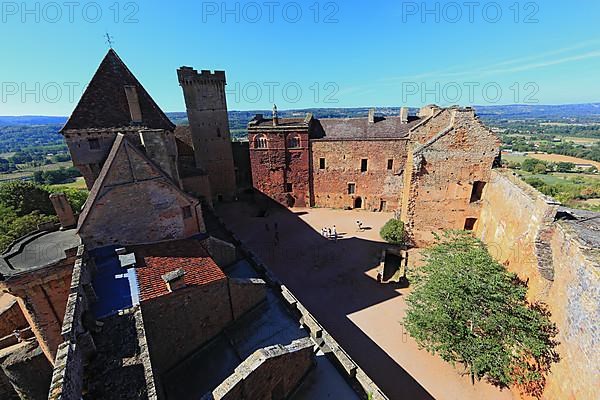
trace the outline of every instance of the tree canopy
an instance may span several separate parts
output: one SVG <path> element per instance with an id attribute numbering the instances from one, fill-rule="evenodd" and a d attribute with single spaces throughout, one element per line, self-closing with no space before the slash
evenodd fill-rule
<path id="1" fill-rule="evenodd" d="M 435 245 L 424 251 L 424 266 L 415 271 L 413 276 L 414 290 L 407 298 L 408 308 L 404 323 L 407 330 L 420 346 L 453 364 L 462 364 L 473 379 L 485 379 L 501 388 L 517 384 L 525 393 L 540 397 L 545 381 L 545 375 L 553 362 L 559 361 L 555 351 L 557 328 L 549 319 L 549 314 L 541 303 L 531 304 L 526 300 L 527 286 L 491 257 L 483 243 L 465 231 L 449 231 L 438 237 Z"/>
<path id="2" fill-rule="evenodd" d="M 405 243 L 406 236 L 404 223 L 396 218 L 390 220 L 381 228 L 380 232 L 380 236 L 389 243 L 396 244 L 400 245 Z"/>

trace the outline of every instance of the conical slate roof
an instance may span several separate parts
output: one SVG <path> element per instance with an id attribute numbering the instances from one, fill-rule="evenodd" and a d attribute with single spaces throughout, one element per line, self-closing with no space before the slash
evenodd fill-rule
<path id="1" fill-rule="evenodd" d="M 174 130 L 175 126 L 167 117 L 112 48 L 110 49 L 99 67 L 71 116 L 62 130 L 96 128 L 121 128 L 134 125 L 154 129 Z M 131 120 L 131 114 L 125 90 L 125 86 L 136 86 L 142 117 L 142 122 L 133 124 Z"/>

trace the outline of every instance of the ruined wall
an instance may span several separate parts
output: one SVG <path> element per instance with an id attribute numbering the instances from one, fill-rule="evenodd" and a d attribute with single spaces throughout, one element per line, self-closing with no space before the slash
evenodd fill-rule
<path id="1" fill-rule="evenodd" d="M 228 324 L 233 320 L 232 312 L 229 301 L 228 284 L 226 278 L 216 282 L 202 286 L 188 287 L 163 296 L 142 302 L 141 307 L 151 359 L 155 373 L 162 374 L 221 331 Z"/>
<path id="2" fill-rule="evenodd" d="M 434 119 L 420 127 L 414 133 L 415 137 L 420 137 L 422 129 L 429 130 L 429 124 L 443 126 L 446 120 L 445 113 L 451 113 L 450 123 L 422 145 L 413 143 L 411 151 L 412 155 L 410 175 L 406 177 L 407 184 L 404 189 L 409 191 L 403 197 L 408 201 L 402 212 L 402 219 L 406 223 L 413 242 L 419 246 L 426 245 L 433 240 L 433 232 L 449 229 L 464 229 L 468 227 L 467 219 L 478 221 L 482 201 L 471 198 L 478 181 L 489 185 L 492 166 L 499 153 L 500 144 L 499 139 L 477 120 L 473 111 L 468 109 L 452 109 L 445 111 L 436 118 L 441 118 L 440 124 Z M 432 136 L 427 131 L 423 137 Z"/>
<path id="3" fill-rule="evenodd" d="M 2 369 L 8 378 L 21 399 L 36 400 L 47 400 L 52 373 L 52 366 L 37 343 L 34 341 L 27 344 L 11 354 L 2 364 Z"/>
<path id="4" fill-rule="evenodd" d="M 406 162 L 408 141 L 404 139 L 388 140 L 333 141 L 321 140 L 312 140 L 312 175 L 315 203 L 316 207 L 353 208 L 358 205 L 363 209 L 371 211 L 389 211 L 401 209 L 401 196 L 403 185 L 403 175 Z M 361 163 L 363 159 L 367 159 L 367 172 L 361 172 Z M 349 194 L 349 187 L 351 183 L 355 184 L 355 194 Z M 325 168 L 321 170 L 321 158 L 325 158 Z M 388 160 L 392 160 L 392 169 L 388 169 Z M 359 196 L 361 205 L 356 203 Z"/>
<path id="5" fill-rule="evenodd" d="M 281 399 L 287 398 L 300 383 L 303 377 L 308 373 L 314 362 L 313 342 L 306 338 L 292 342 L 289 346 L 276 345 L 258 350 L 237 367 L 234 373 L 212 392 L 203 396 L 202 400 L 235 400 L 244 399 L 248 400 Z"/>
<path id="6" fill-rule="evenodd" d="M 256 137 L 262 134 L 251 130 L 249 135 L 250 143 L 250 155 L 252 175 L 252 180 L 256 189 L 282 204 L 291 207 L 306 207 L 311 205 L 311 198 L 309 182 L 309 144 L 307 131 L 296 131 L 272 133 L 265 134 L 268 141 L 268 148 L 257 148 Z M 300 137 L 301 147 L 297 148 L 288 148 L 289 137 Z"/>
<path id="7" fill-rule="evenodd" d="M 477 235 L 488 245 L 490 253 L 510 270 L 517 273 L 520 278 L 529 282 L 529 293 L 531 298 L 537 298 L 548 289 L 550 282 L 541 276 L 538 269 L 538 260 L 535 243 L 538 235 L 547 227 L 552 225 L 558 206 L 556 202 L 538 192 L 508 171 L 500 170 L 493 170 L 490 183 L 485 189 L 480 220 L 476 228 Z"/>
<path id="8" fill-rule="evenodd" d="M 0 295 L 1 299 L 5 306 L 0 312 L 0 338 L 10 335 L 16 330 L 20 330 L 25 329 L 29 326 L 18 304 L 17 298 L 8 294 Z"/>
<path id="9" fill-rule="evenodd" d="M 600 388 L 597 383 L 600 370 L 599 333 L 594 324 L 600 312 L 598 301 L 600 294 L 600 277 L 598 273 L 600 256 L 597 250 L 582 242 L 569 221 L 554 222 L 558 206 L 556 202 L 533 189 L 508 171 L 493 170 L 491 183 L 485 190 L 480 222 L 477 228 L 477 234 L 488 246 L 491 254 L 529 284 L 528 295 L 530 299 L 546 303 L 559 330 L 557 339 L 561 343 L 557 349 L 562 361 L 554 365 L 548 378 L 543 398 L 551 400 L 574 399 L 590 399 L 600 397 Z"/>
<path id="10" fill-rule="evenodd" d="M 231 306 L 234 319 L 237 319 L 260 303 L 266 299 L 266 283 L 259 279 L 237 279 L 229 278 L 229 287 L 231 298 Z"/>

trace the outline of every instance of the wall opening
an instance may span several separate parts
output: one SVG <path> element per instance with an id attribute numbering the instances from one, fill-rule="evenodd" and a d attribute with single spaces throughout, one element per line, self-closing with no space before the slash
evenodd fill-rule
<path id="1" fill-rule="evenodd" d="M 389 159 L 387 163 L 387 168 L 388 170 L 392 170 L 393 168 L 393 159 Z"/>
<path id="2" fill-rule="evenodd" d="M 100 145 L 99 140 L 98 138 L 90 138 L 92 139 L 88 139 L 89 149 L 91 150 L 95 150 L 100 149 Z"/>
<path id="3" fill-rule="evenodd" d="M 286 183 L 285 186 L 285 192 L 287 193 L 291 193 L 293 190 L 293 185 L 290 183 Z"/>
<path id="4" fill-rule="evenodd" d="M 467 218 L 465 222 L 464 229 L 464 230 L 469 231 L 473 231 L 476 223 L 477 222 L 477 218 Z"/>
<path id="5" fill-rule="evenodd" d="M 262 135 L 258 135 L 255 139 L 255 148 L 261 149 L 265 149 L 268 148 L 268 141 L 266 136 Z"/>
<path id="6" fill-rule="evenodd" d="M 356 188 L 356 184 L 354 183 L 349 183 L 348 186 L 348 194 L 350 195 L 355 194 Z"/>
<path id="7" fill-rule="evenodd" d="M 357 209 L 362 209 L 362 199 L 361 197 L 357 197 L 354 201 L 354 208 Z"/>
<path id="8" fill-rule="evenodd" d="M 319 169 L 325 169 L 326 165 L 325 158 L 320 158 L 319 161 Z"/>
<path id="9" fill-rule="evenodd" d="M 477 181 L 473 183 L 473 187 L 471 195 L 470 202 L 473 203 L 481 200 L 484 188 L 485 188 L 486 182 L 478 181 Z"/>
<path id="10" fill-rule="evenodd" d="M 368 166 L 368 159 L 362 159 L 361 162 L 361 172 L 367 172 Z"/>

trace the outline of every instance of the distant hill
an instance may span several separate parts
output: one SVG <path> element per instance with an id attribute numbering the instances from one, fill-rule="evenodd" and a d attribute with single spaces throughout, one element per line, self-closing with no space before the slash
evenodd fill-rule
<path id="1" fill-rule="evenodd" d="M 478 115 L 490 126 L 509 128 L 516 126 L 529 130 L 544 122 L 551 122 L 575 124 L 600 124 L 600 103 L 589 103 L 585 104 L 549 105 L 525 105 L 475 106 Z M 62 143 L 62 137 L 57 133 L 67 120 L 67 117 L 55 116 L 0 116 L 0 152 L 15 151 L 23 147 L 30 146 Z M 318 118 L 337 118 L 367 116 L 369 107 L 361 108 L 320 108 L 289 110 L 280 110 L 279 114 L 282 118 L 303 116 L 306 112 L 311 112 Z M 263 114 L 268 118 L 271 114 L 271 110 L 252 110 L 248 111 L 229 111 L 230 125 L 233 137 L 238 140 L 246 138 L 246 131 L 247 123 L 257 114 Z M 166 114 L 175 124 L 184 125 L 188 123 L 186 112 L 172 112 Z M 380 115 L 397 115 L 400 107 L 379 107 L 376 112 Z M 411 114 L 416 113 L 418 109 L 411 108 Z"/>

